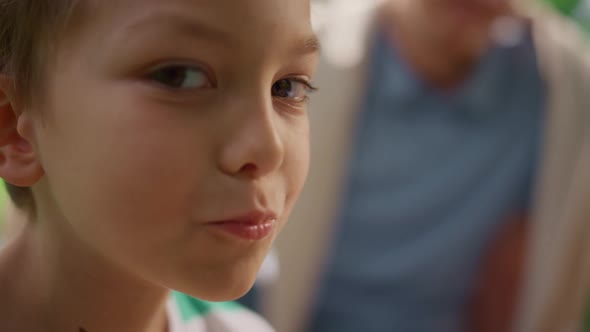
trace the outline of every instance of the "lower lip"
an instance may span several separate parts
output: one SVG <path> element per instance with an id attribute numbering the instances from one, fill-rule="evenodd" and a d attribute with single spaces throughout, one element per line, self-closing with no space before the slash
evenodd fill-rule
<path id="1" fill-rule="evenodd" d="M 269 236 L 273 231 L 275 227 L 276 221 L 269 221 L 264 223 L 258 224 L 250 224 L 234 222 L 226 222 L 216 223 L 210 224 L 213 228 L 220 231 L 225 233 L 245 240 L 256 241 L 262 240 Z"/>

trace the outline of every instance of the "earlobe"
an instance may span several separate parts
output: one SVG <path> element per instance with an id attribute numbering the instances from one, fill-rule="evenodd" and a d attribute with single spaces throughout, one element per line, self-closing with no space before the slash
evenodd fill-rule
<path id="1" fill-rule="evenodd" d="M 29 187 L 36 183 L 43 175 L 43 170 L 39 162 L 35 151 L 32 146 L 31 141 L 32 135 L 26 135 L 29 137 L 23 137 L 20 133 L 25 133 L 29 134 L 32 127 L 32 120 L 26 112 L 21 112 L 16 109 L 13 97 L 11 83 L 7 81 L 7 77 L 0 77 L 0 177 L 7 182 L 19 187 Z"/>

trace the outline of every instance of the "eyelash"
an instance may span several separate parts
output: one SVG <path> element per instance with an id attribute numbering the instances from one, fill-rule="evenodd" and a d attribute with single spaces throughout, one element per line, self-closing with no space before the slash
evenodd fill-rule
<path id="1" fill-rule="evenodd" d="M 301 104 L 305 104 L 309 99 L 309 94 L 316 92 L 319 89 L 310 82 L 304 78 L 296 77 L 287 77 L 279 80 L 274 83 L 271 89 L 271 94 L 273 94 L 273 97 L 279 98 L 283 100 L 288 103 L 297 104 L 296 106 Z M 290 85 L 286 88 L 292 88 L 292 83 L 294 82 L 303 85 L 305 96 L 298 98 L 297 97 L 281 96 L 280 95 L 274 96 L 275 91 L 274 90 L 276 85 L 282 82 L 289 82 Z"/>
<path id="2" fill-rule="evenodd" d="M 145 79 L 150 81 L 158 85 L 167 89 L 176 91 L 185 90 L 189 90 L 200 89 L 210 87 L 215 87 L 216 83 L 212 78 L 209 71 L 199 66 L 179 63 L 168 63 L 170 64 L 160 65 L 149 71 L 145 78 Z M 177 70 L 184 71 L 184 75 L 185 74 L 190 71 L 195 72 L 204 76 L 203 79 L 207 81 L 204 82 L 204 86 L 195 88 L 188 88 L 178 87 L 158 81 L 157 74 L 164 74 L 164 77 L 159 77 L 165 79 L 170 79 L 173 77 L 165 77 L 164 70 Z M 186 75 L 180 79 L 187 79 Z M 170 72 L 167 74 L 175 74 Z"/>
<path id="3" fill-rule="evenodd" d="M 179 63 L 170 63 L 165 65 L 160 65 L 149 71 L 145 78 L 147 80 L 171 91 L 196 90 L 216 87 L 216 82 L 211 77 L 210 72 L 198 66 Z M 282 100 L 286 103 L 291 104 L 295 106 L 299 106 L 308 102 L 310 94 L 315 92 L 319 89 L 306 79 L 299 77 L 285 77 L 273 83 L 271 90 L 271 95 Z M 305 95 L 301 98 L 285 96 L 274 96 L 276 85 L 282 82 L 289 82 L 288 87 L 282 87 L 288 89 L 293 88 L 292 83 L 302 84 L 305 90 Z M 175 86 L 183 83 L 192 77 L 188 77 L 189 72 L 195 73 L 204 75 L 199 79 L 204 80 L 199 86 L 195 87 L 184 88 L 181 86 Z M 180 77 L 175 77 L 178 74 L 185 74 Z M 171 80 L 173 84 L 167 84 L 171 81 L 163 82 L 167 80 Z M 177 79 L 180 78 L 180 83 Z M 199 77 L 196 78 L 198 82 Z"/>
<path id="4" fill-rule="evenodd" d="M 314 93 L 318 91 L 319 89 L 314 83 L 304 79 L 300 78 L 289 78 L 292 80 L 296 81 L 296 82 L 304 84 L 308 93 Z"/>

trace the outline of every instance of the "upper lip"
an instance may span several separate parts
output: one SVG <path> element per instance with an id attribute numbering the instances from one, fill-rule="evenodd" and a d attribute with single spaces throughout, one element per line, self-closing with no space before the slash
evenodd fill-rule
<path id="1" fill-rule="evenodd" d="M 247 212 L 234 215 L 234 216 L 210 222 L 210 223 L 214 224 L 233 223 L 249 225 L 260 225 L 265 224 L 269 222 L 276 221 L 277 217 L 277 214 L 270 210 L 262 209 L 257 210 L 251 210 Z"/>

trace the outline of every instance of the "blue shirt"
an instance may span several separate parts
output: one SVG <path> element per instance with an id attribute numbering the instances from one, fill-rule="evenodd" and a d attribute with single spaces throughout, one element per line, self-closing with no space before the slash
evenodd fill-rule
<path id="1" fill-rule="evenodd" d="M 480 260 L 495 233 L 510 216 L 527 212 L 538 155 L 544 107 L 544 86 L 537 66 L 532 38 L 528 36 L 516 47 L 491 49 L 462 87 L 450 93 L 440 91 L 420 81 L 384 37 L 375 44 L 364 108 L 359 118 L 353 156 L 350 162 L 347 189 L 342 200 L 340 217 L 333 247 L 316 303 L 311 328 L 314 332 L 400 331 L 407 332 L 456 332 L 461 330 L 465 307 Z"/>

